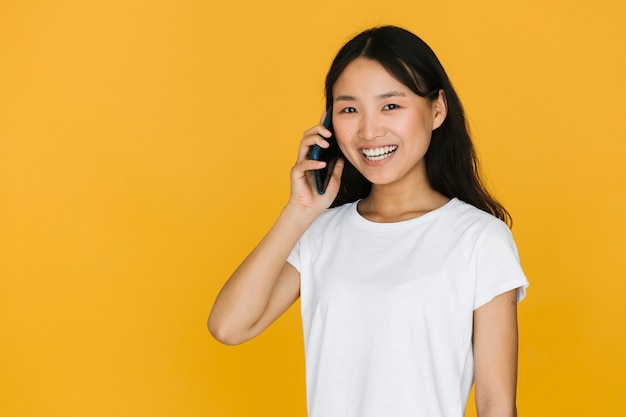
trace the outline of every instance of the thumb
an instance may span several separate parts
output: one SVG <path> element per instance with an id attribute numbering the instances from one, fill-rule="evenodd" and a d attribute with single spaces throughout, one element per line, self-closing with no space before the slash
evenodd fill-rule
<path id="1" fill-rule="evenodd" d="M 338 193 L 340 188 L 341 178 L 345 163 L 343 157 L 338 157 L 333 170 L 331 179 L 327 188 L 327 193 L 333 196 L 333 200 Z"/>

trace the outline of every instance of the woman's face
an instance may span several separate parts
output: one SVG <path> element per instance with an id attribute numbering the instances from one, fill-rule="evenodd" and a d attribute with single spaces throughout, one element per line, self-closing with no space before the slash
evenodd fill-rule
<path id="1" fill-rule="evenodd" d="M 407 181 L 424 181 L 426 177 L 424 157 L 430 143 L 432 131 L 441 125 L 446 115 L 446 106 L 443 91 L 435 101 L 418 96 L 392 76 L 376 61 L 361 57 L 351 62 L 339 77 L 333 87 L 333 126 L 340 148 L 347 159 L 374 185 L 401 184 Z"/>

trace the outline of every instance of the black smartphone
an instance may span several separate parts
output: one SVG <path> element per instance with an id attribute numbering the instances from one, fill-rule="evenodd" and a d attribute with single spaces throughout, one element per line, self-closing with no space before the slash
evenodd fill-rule
<path id="1" fill-rule="evenodd" d="M 314 145 L 311 152 L 311 159 L 323 161 L 328 164 L 323 168 L 318 170 L 314 170 L 314 176 L 316 187 L 318 194 L 324 194 L 330 180 L 337 159 L 340 155 L 340 151 L 332 126 L 332 107 L 327 110 L 323 125 L 333 133 L 330 138 L 323 138 L 331 145 L 327 148 L 322 148 L 318 145 Z"/>

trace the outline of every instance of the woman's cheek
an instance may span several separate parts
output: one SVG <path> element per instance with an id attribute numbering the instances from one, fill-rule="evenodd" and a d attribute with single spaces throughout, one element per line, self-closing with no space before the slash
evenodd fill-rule
<path id="1" fill-rule="evenodd" d="M 352 163 L 354 163 L 350 154 L 350 150 L 349 141 L 345 140 L 346 137 L 344 132 L 337 132 L 335 129 L 335 136 L 340 149 L 345 158 L 346 158 Z"/>

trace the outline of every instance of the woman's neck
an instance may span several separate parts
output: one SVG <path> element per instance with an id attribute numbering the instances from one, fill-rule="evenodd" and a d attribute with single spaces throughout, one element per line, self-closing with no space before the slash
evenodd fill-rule
<path id="1" fill-rule="evenodd" d="M 373 184 L 370 194 L 358 203 L 358 211 L 365 218 L 371 221 L 383 223 L 390 223 L 412 219 L 423 215 L 429 212 L 439 208 L 446 204 L 450 199 L 436 191 L 426 182 L 410 188 L 397 186 L 398 184 L 379 185 Z"/>

